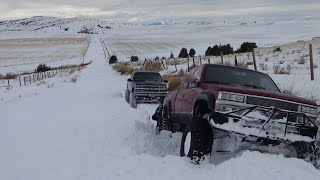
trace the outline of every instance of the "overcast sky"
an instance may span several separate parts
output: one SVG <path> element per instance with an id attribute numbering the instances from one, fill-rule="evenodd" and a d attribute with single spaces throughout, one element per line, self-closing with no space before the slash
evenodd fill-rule
<path id="1" fill-rule="evenodd" d="M 115 18 L 145 18 L 167 16 L 229 16 L 242 15 L 240 16 L 263 14 L 288 14 L 295 13 L 320 12 L 320 0 L 0 0 L 0 19 L 11 19 L 35 16 L 54 16 L 65 17 L 86 16 L 90 15 L 97 16 L 103 16 Z"/>

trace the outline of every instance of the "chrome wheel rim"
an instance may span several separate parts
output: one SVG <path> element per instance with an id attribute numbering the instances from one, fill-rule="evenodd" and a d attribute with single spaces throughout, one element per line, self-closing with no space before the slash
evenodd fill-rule
<path id="1" fill-rule="evenodd" d="M 191 132 L 188 132 L 186 136 L 186 138 L 184 144 L 184 152 L 187 157 L 188 154 L 190 149 L 191 143 Z"/>

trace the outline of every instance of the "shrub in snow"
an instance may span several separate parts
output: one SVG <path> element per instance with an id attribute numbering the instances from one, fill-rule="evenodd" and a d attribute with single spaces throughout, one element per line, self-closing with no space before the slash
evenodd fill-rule
<path id="1" fill-rule="evenodd" d="M 249 65 L 253 65 L 254 64 L 253 61 L 247 61 L 246 64 Z"/>
<path id="2" fill-rule="evenodd" d="M 112 55 L 109 60 L 109 64 L 113 64 L 118 62 L 117 57 L 118 56 Z"/>
<path id="3" fill-rule="evenodd" d="M 131 75 L 134 71 L 135 69 L 131 66 L 130 66 L 129 62 L 124 62 L 126 63 L 119 63 L 112 65 L 112 68 L 118 72 L 122 75 Z"/>
<path id="4" fill-rule="evenodd" d="M 51 67 L 46 65 L 47 64 L 41 64 L 39 65 L 38 66 L 36 70 L 35 68 L 35 72 L 43 72 L 48 71 L 53 69 Z"/>
<path id="5" fill-rule="evenodd" d="M 282 67 L 279 65 L 275 65 L 273 66 L 273 70 L 274 74 L 290 74 L 292 69 L 291 65 L 289 63 L 286 67 Z"/>
<path id="6" fill-rule="evenodd" d="M 272 51 L 275 52 L 281 52 L 283 50 L 279 47 L 277 47 Z"/>
<path id="7" fill-rule="evenodd" d="M 130 61 L 132 62 L 136 62 L 140 59 L 136 56 L 131 56 Z"/>
<path id="8" fill-rule="evenodd" d="M 221 54 L 226 55 L 233 54 L 233 49 L 230 44 L 226 44 L 228 45 L 218 45 L 220 46 L 216 45 L 211 48 L 210 46 L 209 46 L 205 53 L 206 56 L 220 56 Z"/>
<path id="9" fill-rule="evenodd" d="M 189 55 L 190 57 L 194 57 L 196 53 L 196 51 L 192 48 L 191 50 L 190 48 Z"/>
<path id="10" fill-rule="evenodd" d="M 172 52 L 171 51 L 170 58 L 170 59 L 174 58 L 174 56 Z"/>
<path id="11" fill-rule="evenodd" d="M 280 60 L 279 62 L 280 64 L 284 64 L 286 62 L 284 60 Z"/>
<path id="12" fill-rule="evenodd" d="M 189 55 L 188 52 L 186 48 L 182 48 L 180 52 L 178 57 L 182 58 L 186 58 L 190 56 Z"/>
<path id="13" fill-rule="evenodd" d="M 244 68 L 248 68 L 248 63 L 251 64 L 249 62 L 245 63 L 244 61 L 241 61 L 237 63 L 237 66 L 240 67 Z M 252 64 L 253 64 L 253 63 L 252 62 Z"/>
<path id="14" fill-rule="evenodd" d="M 263 63 L 259 63 L 259 66 L 261 70 L 268 70 L 268 65 Z"/>
<path id="15" fill-rule="evenodd" d="M 236 53 L 253 52 L 251 51 L 255 48 L 257 48 L 257 47 L 256 43 L 252 42 L 244 42 L 240 47 L 240 48 L 236 50 Z"/>
<path id="16" fill-rule="evenodd" d="M 93 33 L 92 29 L 89 29 L 85 27 L 82 27 L 84 28 L 77 32 L 80 33 L 89 34 L 93 34 Z"/>
<path id="17" fill-rule="evenodd" d="M 268 62 L 269 58 L 270 57 L 265 57 L 265 61 Z"/>

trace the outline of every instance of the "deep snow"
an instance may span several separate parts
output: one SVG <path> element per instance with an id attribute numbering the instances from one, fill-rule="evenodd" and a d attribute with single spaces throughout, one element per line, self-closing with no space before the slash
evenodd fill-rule
<path id="1" fill-rule="evenodd" d="M 282 179 L 299 180 L 303 179 L 316 180 L 320 178 L 320 171 L 304 161 L 292 158 L 288 159 L 280 155 L 271 155 L 247 151 L 237 157 L 229 159 L 219 164 L 210 162 L 197 166 L 190 164 L 187 158 L 180 158 L 178 155 L 181 133 L 171 135 L 166 133 L 156 136 L 154 123 L 150 119 L 150 115 L 157 105 L 139 105 L 137 109 L 132 109 L 125 101 L 123 97 L 126 82 L 126 78 L 118 75 L 105 61 L 99 35 L 94 35 L 85 58 L 86 61 L 93 61 L 93 63 L 78 74 L 78 79 L 76 83 L 64 82 L 57 77 L 56 82 L 49 88 L 45 86 L 33 86 L 35 94 L 29 93 L 26 97 L 23 90 L 18 92 L 14 88 L 5 94 L 1 89 L 0 97 L 12 97 L 12 100 L 0 100 L 0 179 L 31 180 L 45 180 L 118 179 L 122 180 L 127 179 L 232 179 L 258 180 Z M 11 92 L 16 95 L 11 96 Z"/>

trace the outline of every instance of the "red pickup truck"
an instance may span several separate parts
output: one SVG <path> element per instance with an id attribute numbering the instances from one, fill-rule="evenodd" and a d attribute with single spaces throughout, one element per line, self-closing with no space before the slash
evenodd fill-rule
<path id="1" fill-rule="evenodd" d="M 255 138 L 255 142 L 262 144 L 279 144 L 284 141 L 288 141 L 291 132 L 303 137 L 310 137 L 312 142 L 316 137 L 318 128 L 315 122 L 317 118 L 317 104 L 313 101 L 282 93 L 269 75 L 248 69 L 230 66 L 213 64 L 205 64 L 195 68 L 186 75 L 183 85 L 177 90 L 169 93 L 164 100 L 163 104 L 158 107 L 152 118 L 157 121 L 157 126 L 158 132 L 162 130 L 177 131 L 183 132 L 180 151 L 181 156 L 188 156 L 192 159 L 202 159 L 211 155 L 215 145 L 213 144 L 219 136 L 228 136 L 224 132 L 230 132 L 241 135 L 242 141 L 248 140 L 251 136 Z M 236 122 L 241 121 L 250 122 L 250 125 L 241 123 L 241 128 L 246 127 L 260 130 L 255 134 L 236 131 L 221 127 L 218 125 L 230 123 L 230 118 Z M 272 128 L 285 131 L 283 136 L 279 136 L 266 131 L 267 124 L 272 122 L 273 124 L 268 126 L 269 130 Z M 254 113 L 257 111 L 263 112 L 259 115 L 252 119 L 245 118 L 242 116 Z M 216 144 L 217 148 L 222 147 Z"/>

